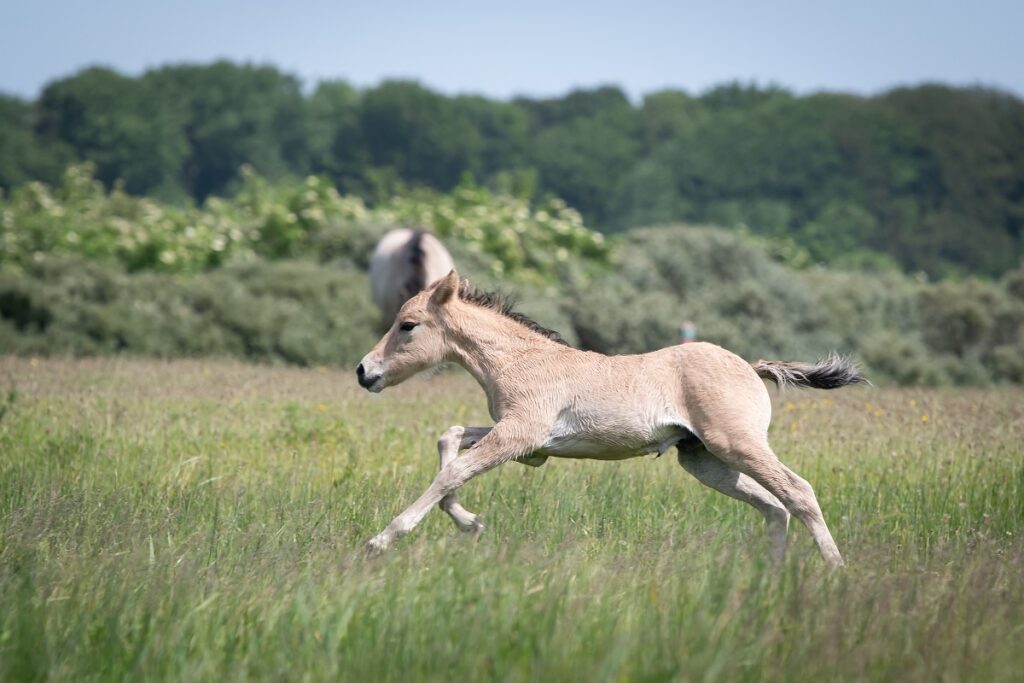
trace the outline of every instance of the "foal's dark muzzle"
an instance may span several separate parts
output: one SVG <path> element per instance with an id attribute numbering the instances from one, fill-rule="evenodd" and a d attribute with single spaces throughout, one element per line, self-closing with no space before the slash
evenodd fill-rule
<path id="1" fill-rule="evenodd" d="M 364 388 L 369 389 L 381 378 L 381 374 L 368 374 L 365 369 L 363 364 L 361 362 L 356 369 L 357 378 L 360 385 Z"/>

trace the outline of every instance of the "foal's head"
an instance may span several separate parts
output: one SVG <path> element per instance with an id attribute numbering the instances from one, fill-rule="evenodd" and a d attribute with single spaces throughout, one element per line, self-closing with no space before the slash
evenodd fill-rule
<path id="1" fill-rule="evenodd" d="M 448 348 L 446 341 L 446 311 L 458 298 L 460 279 L 453 269 L 449 274 L 410 299 L 403 305 L 390 329 L 362 360 L 356 371 L 360 385 L 372 392 L 379 392 L 388 386 L 396 385 L 418 373 L 444 361 Z"/>

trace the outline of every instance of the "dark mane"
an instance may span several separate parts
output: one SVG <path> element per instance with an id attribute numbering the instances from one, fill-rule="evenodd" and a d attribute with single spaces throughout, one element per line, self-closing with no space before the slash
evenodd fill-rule
<path id="1" fill-rule="evenodd" d="M 495 292 L 488 292 L 471 288 L 467 280 L 461 280 L 459 288 L 459 299 L 466 302 L 497 312 L 513 321 L 542 336 L 565 346 L 570 346 L 558 332 L 545 327 L 528 317 L 518 312 L 512 310 L 514 303 L 509 297 Z"/>

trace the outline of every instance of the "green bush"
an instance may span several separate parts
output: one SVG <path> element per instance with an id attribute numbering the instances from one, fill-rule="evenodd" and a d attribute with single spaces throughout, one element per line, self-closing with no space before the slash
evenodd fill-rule
<path id="1" fill-rule="evenodd" d="M 581 347 L 611 354 L 644 352 L 676 343 L 680 322 L 694 320 L 700 338 L 720 344 L 746 358 L 814 359 L 833 351 L 855 354 L 874 381 L 924 385 L 1024 382 L 1024 265 L 995 282 L 973 280 L 930 283 L 893 272 L 839 272 L 791 266 L 798 251 L 783 251 L 731 231 L 675 225 L 629 231 L 609 245 L 582 225 L 577 214 L 555 199 L 537 206 L 466 183 L 449 194 L 398 197 L 371 208 L 317 178 L 271 184 L 249 172 L 233 200 L 211 199 L 201 208 L 168 206 L 102 189 L 86 169 L 73 166 L 57 189 L 29 183 L 0 204 L 0 348 L 7 352 L 74 355 L 119 353 L 153 356 L 229 355 L 267 362 L 349 364 L 361 357 L 377 338 L 377 313 L 370 303 L 365 272 L 374 244 L 385 231 L 401 223 L 425 226 L 443 237 L 463 275 L 479 288 L 503 290 L 521 301 L 519 309 Z"/>
<path id="2" fill-rule="evenodd" d="M 358 197 L 342 197 L 328 180 L 316 177 L 272 184 L 244 168 L 240 189 L 232 199 L 209 198 L 203 206 L 172 206 L 129 195 L 119 188 L 107 193 L 89 165 L 68 167 L 61 185 L 54 188 L 34 182 L 15 190 L 9 198 L 0 197 L 0 264 L 26 265 L 47 255 L 71 255 L 117 264 L 129 271 L 197 272 L 235 263 L 293 258 L 348 261 L 362 265 L 383 233 L 396 225 L 413 225 L 429 229 L 444 239 L 458 242 L 480 255 L 491 274 L 516 282 L 551 283 L 575 267 L 599 268 L 608 262 L 609 248 L 601 234 L 587 229 L 577 213 L 555 198 L 534 207 L 524 200 L 490 191 L 466 182 L 447 195 L 425 193 L 395 198 L 371 209 Z"/>
<path id="3" fill-rule="evenodd" d="M 1017 295 L 1022 276 L 1015 270 L 997 284 L 978 281 L 927 283 L 892 272 L 872 273 L 790 269 L 780 264 L 762 248 L 733 233 L 705 228 L 667 226 L 627 232 L 616 253 L 615 272 L 576 286 L 564 305 L 582 345 L 607 353 L 629 353 L 645 351 L 675 343 L 678 326 L 685 318 L 696 322 L 699 338 L 717 343 L 747 358 L 813 359 L 834 351 L 856 355 L 874 382 L 930 385 L 953 384 L 978 385 L 1001 381 L 1020 382 L 1024 372 L 1020 351 L 1024 342 L 1024 298 Z"/>
<path id="4" fill-rule="evenodd" d="M 866 330 L 859 340 L 858 353 L 865 365 L 868 376 L 874 381 L 887 381 L 899 384 L 934 386 L 948 383 L 949 379 L 946 375 L 947 366 L 938 364 L 934 353 L 930 353 L 927 347 L 918 335 L 883 329 Z"/>
<path id="5" fill-rule="evenodd" d="M 626 234 L 617 254 L 615 273 L 578 286 L 570 314 L 582 343 L 605 352 L 633 352 L 650 350 L 677 342 L 678 326 L 685 320 L 695 321 L 700 339 L 716 342 L 748 358 L 815 355 L 835 348 L 837 340 L 826 328 L 824 315 L 799 277 L 735 234 L 713 229 L 676 226 L 636 230 Z"/>
<path id="6" fill-rule="evenodd" d="M 111 353 L 164 357 L 183 356 L 236 356 L 259 361 L 300 364 L 352 364 L 377 341 L 373 329 L 378 313 L 369 301 L 366 275 L 351 268 L 307 262 L 256 262 L 193 275 L 154 273 L 130 274 L 111 266 L 79 260 L 44 258 L 23 272 L 4 271 L 0 276 L 0 347 L 22 353 L 85 355 Z"/>

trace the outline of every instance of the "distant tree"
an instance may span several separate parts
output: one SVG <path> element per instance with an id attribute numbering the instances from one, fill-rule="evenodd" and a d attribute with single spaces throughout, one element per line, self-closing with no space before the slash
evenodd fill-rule
<path id="1" fill-rule="evenodd" d="M 115 181 L 123 181 L 127 190 L 134 193 L 175 193 L 178 175 L 188 150 L 178 122 L 146 81 L 123 76 L 111 70 L 95 67 L 48 85 L 40 95 L 38 129 L 41 138 L 66 143 L 78 158 L 91 160 L 96 166 L 97 177 L 110 187 Z"/>
<path id="2" fill-rule="evenodd" d="M 427 89 L 415 82 L 389 81 L 364 93 L 360 110 L 360 126 L 371 165 L 392 170 L 396 176 L 408 182 L 449 190 L 457 184 L 463 173 L 478 169 L 484 146 L 482 136 L 466 115 L 451 99 Z"/>
<path id="3" fill-rule="evenodd" d="M 521 171 L 528 167 L 530 139 L 529 117 L 525 110 L 517 105 L 489 100 L 479 96 L 458 96 L 453 101 L 454 117 L 473 127 L 480 140 L 480 147 L 474 159 L 475 165 L 467 170 L 483 179 L 491 178 L 503 171 Z"/>
<path id="4" fill-rule="evenodd" d="M 960 89 L 932 85 L 895 90 L 881 98 L 880 105 L 893 112 L 916 130 L 928 155 L 928 166 L 914 192 L 934 250 L 928 259 L 918 261 L 910 251 L 901 255 L 911 266 L 934 271 L 934 262 L 967 265 L 969 270 L 994 273 L 1013 267 L 1021 255 L 1024 232 L 1024 103 L 1009 94 L 981 88 Z"/>
<path id="5" fill-rule="evenodd" d="M 689 134 L 698 126 L 706 122 L 710 114 L 709 109 L 697 99 L 682 91 L 674 90 L 664 90 L 647 95 L 644 99 L 639 113 L 645 152 L 649 154 L 664 144 Z"/>
<path id="6" fill-rule="evenodd" d="M 539 173 L 541 188 L 562 198 L 581 211 L 588 221 L 604 227 L 610 216 L 610 200 L 620 179 L 636 161 L 642 148 L 639 120 L 636 110 L 619 89 L 606 87 L 593 90 L 580 90 L 556 100 L 521 101 L 532 113 L 536 130 L 531 160 Z"/>
<path id="7" fill-rule="evenodd" d="M 451 189 L 465 177 L 535 200 L 549 194 L 561 197 L 603 231 L 621 231 L 646 224 L 679 222 L 720 224 L 763 237 L 775 254 L 792 264 L 816 262 L 874 269 L 894 266 L 938 276 L 1001 275 L 1024 257 L 1024 102 L 1011 94 L 987 89 L 931 85 L 899 89 L 870 98 L 828 93 L 799 96 L 777 87 L 732 82 L 695 95 L 673 89 L 652 93 L 637 107 L 615 86 L 580 89 L 559 97 L 501 102 L 477 96 L 447 96 L 410 81 L 390 81 L 363 92 L 341 81 L 324 82 L 305 95 L 297 78 L 272 67 L 219 63 L 162 67 L 134 78 L 96 67 L 50 84 L 36 103 L 0 98 L 0 187 L 10 188 L 32 179 L 58 180 L 61 167 L 71 160 L 91 161 L 107 187 L 121 180 L 128 193 L 201 200 L 212 194 L 230 194 L 236 189 L 241 165 L 250 165 L 268 179 L 312 173 L 327 175 L 340 189 L 378 202 L 409 188 Z"/>
<path id="8" fill-rule="evenodd" d="M 520 98 L 514 101 L 531 115 L 531 122 L 536 130 L 567 123 L 580 118 L 590 118 L 613 111 L 622 112 L 633 109 L 627 97 L 620 88 L 612 86 L 603 86 L 599 88 L 574 90 L 562 97 L 542 99 Z"/>
<path id="9" fill-rule="evenodd" d="M 34 179 L 55 184 L 59 179 L 66 164 L 73 158 L 71 150 L 57 140 L 40 138 L 35 132 L 35 114 L 34 105 L 13 97 L 0 95 L 0 189 L 9 189 Z"/>
<path id="10" fill-rule="evenodd" d="M 165 67 L 145 74 L 142 80 L 163 111 L 171 112 L 170 116 L 181 126 L 188 151 L 181 178 L 183 185 L 192 196 L 201 201 L 210 194 L 225 192 L 238 177 L 238 169 L 246 163 L 268 178 L 275 178 L 291 173 L 305 174 L 309 168 L 309 133 L 305 112 L 305 105 L 299 80 L 272 67 L 240 66 L 223 61 L 205 66 L 187 65 Z"/>
<path id="11" fill-rule="evenodd" d="M 739 81 L 732 81 L 714 87 L 705 92 L 701 97 L 701 103 L 710 110 L 720 113 L 729 110 L 751 110 L 769 102 L 774 102 L 793 99 L 792 93 L 778 86 L 771 86 L 763 87 L 753 83 L 745 84 Z"/>
<path id="12" fill-rule="evenodd" d="M 361 93 L 345 81 L 326 81 L 319 84 L 308 100 L 310 170 L 314 173 L 327 175 L 342 189 L 347 191 L 366 192 L 366 169 L 371 165 L 360 125 Z"/>
<path id="13" fill-rule="evenodd" d="M 636 164 L 620 178 L 615 187 L 606 229 L 610 231 L 623 231 L 633 227 L 658 225 L 668 223 L 693 216 L 695 212 L 685 209 L 685 201 L 677 190 L 675 178 L 670 168 L 662 159 L 655 155 Z"/>

